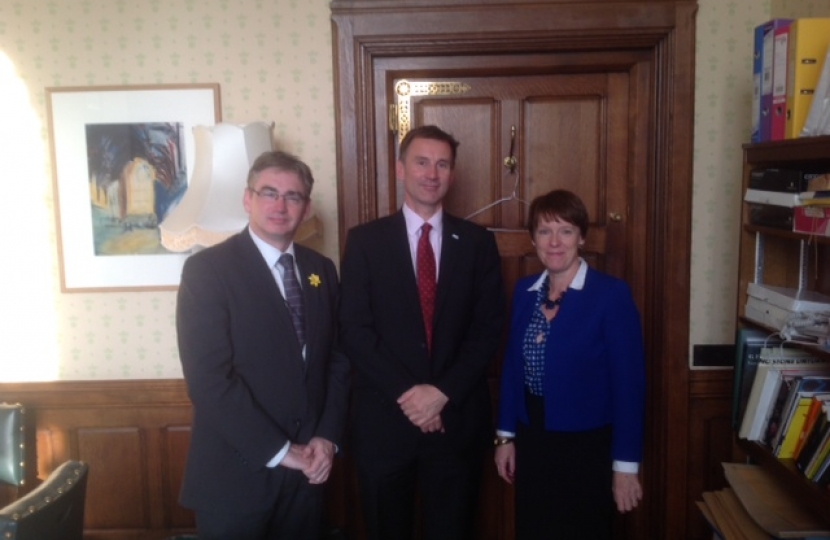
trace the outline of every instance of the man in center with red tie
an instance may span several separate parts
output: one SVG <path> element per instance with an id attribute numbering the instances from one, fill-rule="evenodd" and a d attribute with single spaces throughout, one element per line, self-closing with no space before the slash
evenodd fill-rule
<path id="1" fill-rule="evenodd" d="M 494 236 L 484 228 L 444 212 L 442 202 L 453 181 L 458 141 L 436 126 L 422 126 L 409 131 L 400 143 L 396 174 L 403 187 L 404 201 L 401 210 L 350 230 L 341 264 L 341 341 L 354 369 L 351 439 L 368 537 L 373 540 L 412 540 L 418 512 L 423 537 L 432 540 L 474 538 L 473 528 L 484 453 L 492 442 L 491 406 L 485 372 L 497 351 L 503 329 L 504 297 L 499 258 Z"/>

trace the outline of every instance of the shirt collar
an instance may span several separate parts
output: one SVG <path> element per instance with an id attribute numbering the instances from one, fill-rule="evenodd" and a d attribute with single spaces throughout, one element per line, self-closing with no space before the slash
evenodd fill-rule
<path id="1" fill-rule="evenodd" d="M 417 235 L 424 222 L 423 218 L 418 215 L 404 203 L 402 209 L 408 235 Z M 425 222 L 429 222 L 434 231 L 440 236 L 442 232 L 443 209 L 439 207 L 439 210 Z"/>
<path id="2" fill-rule="evenodd" d="M 283 253 L 288 253 L 295 257 L 293 241 L 289 246 L 286 251 L 282 252 L 256 235 L 249 227 L 248 231 L 254 243 L 260 252 L 270 269 L 274 267 Z"/>
<path id="3" fill-rule="evenodd" d="M 588 267 L 587 263 L 580 257 L 580 264 L 577 272 L 569 286 L 569 288 L 577 290 L 583 289 Z M 545 280 L 548 279 L 549 273 L 546 269 L 540 276 L 527 290 L 536 292 L 540 290 Z"/>

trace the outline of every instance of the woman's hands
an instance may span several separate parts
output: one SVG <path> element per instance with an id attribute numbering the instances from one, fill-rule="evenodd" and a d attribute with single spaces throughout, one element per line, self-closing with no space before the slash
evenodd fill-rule
<path id="1" fill-rule="evenodd" d="M 509 484 L 513 484 L 515 473 L 515 444 L 512 443 L 497 445 L 495 452 L 495 459 L 498 475 Z"/>
<path id="2" fill-rule="evenodd" d="M 642 497 L 642 491 L 638 476 L 636 473 L 625 473 L 614 471 L 613 476 L 612 487 L 614 499 L 619 512 L 624 513 L 635 509 Z"/>
<path id="3" fill-rule="evenodd" d="M 624 513 L 635 509 L 642 498 L 642 489 L 637 474 L 617 472 L 613 472 L 612 488 L 614 500 L 618 511 Z M 510 443 L 497 446 L 495 452 L 495 462 L 498 475 L 509 484 L 513 484 L 515 477 L 515 443 Z"/>

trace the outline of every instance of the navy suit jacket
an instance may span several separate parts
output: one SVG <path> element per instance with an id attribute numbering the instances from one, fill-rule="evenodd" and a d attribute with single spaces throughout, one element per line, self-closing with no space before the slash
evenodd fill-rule
<path id="1" fill-rule="evenodd" d="M 581 290 L 567 289 L 556 317 L 552 320 L 544 357 L 544 404 L 546 429 L 561 431 L 582 431 L 610 425 L 612 429 L 612 460 L 640 462 L 642 458 L 645 386 L 645 365 L 640 317 L 627 284 L 623 281 L 588 267 L 584 286 Z M 528 423 L 525 401 L 524 366 L 522 342 L 536 303 L 537 292 L 528 290 L 540 276 L 536 275 L 521 279 L 515 287 L 508 344 L 502 368 L 498 430 L 516 433 L 517 422 Z"/>
<path id="2" fill-rule="evenodd" d="M 444 213 L 441 251 L 434 320 L 432 355 L 428 353 L 416 281 L 403 214 L 399 212 L 356 227 L 349 232 L 341 267 L 341 337 L 344 351 L 353 365 L 354 423 L 352 433 L 357 453 L 365 457 L 406 452 L 427 439 L 439 450 L 456 451 L 481 447 L 492 439 L 492 419 L 486 372 L 497 351 L 503 333 L 504 299 L 499 257 L 493 234 L 482 227 Z M 441 415 L 446 433 L 425 435 L 406 418 L 396 400 L 415 384 L 432 384 L 450 398 Z"/>
<path id="3" fill-rule="evenodd" d="M 194 407 L 192 433 L 180 501 L 186 507 L 210 511 L 232 508 L 239 510 L 260 510 L 271 506 L 278 494 L 285 468 L 265 466 L 288 441 L 304 444 L 317 435 L 340 445 L 347 407 L 348 364 L 345 357 L 335 350 L 338 282 L 333 262 L 304 246 L 295 245 L 295 256 L 302 288 L 307 346 L 305 361 L 293 328 L 288 309 L 272 274 L 247 229 L 220 244 L 193 255 L 186 260 L 178 294 L 176 319 L 180 355 L 189 394 Z M 316 286 L 310 278 L 315 275 L 320 279 Z"/>

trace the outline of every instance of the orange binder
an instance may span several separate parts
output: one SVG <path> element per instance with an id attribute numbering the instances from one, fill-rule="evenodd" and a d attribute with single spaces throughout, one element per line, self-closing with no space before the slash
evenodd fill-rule
<path id="1" fill-rule="evenodd" d="M 830 18 L 805 18 L 795 20 L 789 28 L 788 50 L 787 93 L 786 138 L 799 138 L 812 102 L 813 94 L 817 86 L 822 67 L 830 42 Z"/>

